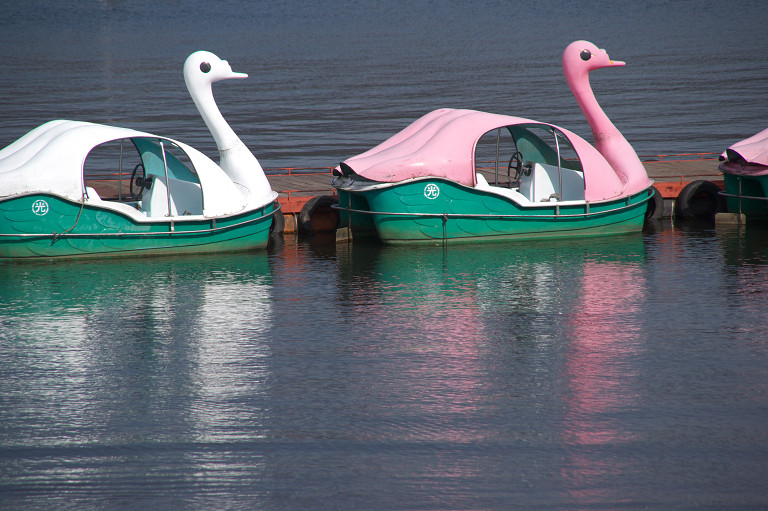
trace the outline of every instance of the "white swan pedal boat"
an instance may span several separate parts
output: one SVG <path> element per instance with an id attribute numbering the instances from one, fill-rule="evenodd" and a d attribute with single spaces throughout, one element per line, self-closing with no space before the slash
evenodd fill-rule
<path id="1" fill-rule="evenodd" d="M 262 248 L 267 245 L 272 218 L 279 206 L 261 167 L 220 115 L 211 95 L 211 83 L 221 79 L 246 77 L 239 73 L 233 73 L 226 62 L 207 52 L 196 52 L 186 60 L 184 72 L 187 85 L 222 154 L 219 165 L 196 149 L 176 140 L 131 129 L 70 120 L 54 120 L 40 126 L 0 151 L 0 260 L 44 258 L 228 251 Z"/>

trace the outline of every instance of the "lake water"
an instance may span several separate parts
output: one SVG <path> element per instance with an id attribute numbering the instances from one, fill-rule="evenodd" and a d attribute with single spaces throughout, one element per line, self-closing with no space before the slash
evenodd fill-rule
<path id="1" fill-rule="evenodd" d="M 459 1 L 356 0 L 263 2 L 150 0 L 61 2 L 28 0 L 6 4 L 0 12 L 0 117 L 0 148 L 36 126 L 54 118 L 85 120 L 135 128 L 179 139 L 216 156 L 215 146 L 185 89 L 181 68 L 190 52 L 205 48 L 230 61 L 234 70 L 249 73 L 249 79 L 220 82 L 213 88 L 221 111 L 265 167 L 330 166 L 372 147 L 427 112 L 442 107 L 469 108 L 520 116 L 560 125 L 592 140 L 591 133 L 562 75 L 561 54 L 572 40 L 589 39 L 627 66 L 594 71 L 590 81 L 604 110 L 640 154 L 720 152 L 732 143 L 765 129 L 768 117 L 767 15 L 762 0 L 692 0 L 627 2 L 554 0 L 537 2 Z"/>
<path id="2" fill-rule="evenodd" d="M 256 253 L 0 265 L 0 508 L 17 509 L 765 509 L 768 497 L 768 230 L 663 223 L 636 235 L 587 240 L 394 247 L 292 236 Z M 265 167 L 331 166 L 372 146 L 435 107 L 474 108 L 553 122 L 591 139 L 591 134 L 562 76 L 559 57 L 568 42 L 590 39 L 628 66 L 595 71 L 591 83 L 606 112 L 640 154 L 715 152 L 766 127 L 768 119 L 765 7 L 759 1 L 552 2 L 303 2 L 103 1 L 54 3 L 34 0 L 5 5 L 0 13 L 0 148 L 52 118 L 72 118 L 136 128 L 180 139 L 215 156 L 215 147 L 185 90 L 180 68 L 189 52 L 211 50 L 251 77 L 214 86 L 220 109 Z"/>
<path id="3" fill-rule="evenodd" d="M 714 229 L 706 226 L 666 227 L 643 234 L 587 241 L 470 244 L 455 246 L 391 247 L 289 238 L 263 253 L 0 266 L 0 399 L 0 504 L 8 508 L 477 509 L 761 509 L 768 503 L 768 317 L 768 232 Z"/>

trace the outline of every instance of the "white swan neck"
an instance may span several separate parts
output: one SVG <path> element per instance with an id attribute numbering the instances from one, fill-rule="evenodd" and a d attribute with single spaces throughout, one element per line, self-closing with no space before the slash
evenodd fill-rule
<path id="1" fill-rule="evenodd" d="M 209 86 L 206 90 L 196 90 L 192 96 L 200 114 L 213 137 L 220 152 L 230 150 L 237 146 L 242 144 L 242 142 L 224 118 L 215 102 L 211 88 Z"/>

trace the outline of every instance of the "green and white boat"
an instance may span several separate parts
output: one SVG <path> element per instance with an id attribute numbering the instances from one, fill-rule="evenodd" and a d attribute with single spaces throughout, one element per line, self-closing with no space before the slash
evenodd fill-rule
<path id="1" fill-rule="evenodd" d="M 588 82 L 588 72 L 596 68 L 624 65 L 610 60 L 605 51 L 585 41 L 578 41 L 568 46 L 562 57 L 566 78 L 592 129 L 596 143 L 594 147 L 577 135 L 561 127 L 528 119 L 469 110 L 441 109 L 429 113 L 373 149 L 342 162 L 335 170 L 333 184 L 339 194 L 340 227 L 350 228 L 353 234 L 374 233 L 385 243 L 538 238 L 618 234 L 640 231 L 643 226 L 648 203 L 653 193 L 652 182 L 632 147 L 613 125 L 597 104 Z"/>
<path id="2" fill-rule="evenodd" d="M 280 207 L 258 161 L 234 133 L 218 111 L 212 95 L 211 84 L 218 80 L 248 76 L 232 72 L 228 63 L 208 52 L 194 52 L 185 62 L 184 73 L 187 86 L 220 151 L 220 163 L 216 163 L 199 151 L 179 141 L 131 129 L 67 120 L 49 121 L 0 151 L 0 260 L 228 251 L 262 248 L 267 245 L 273 215 Z"/>

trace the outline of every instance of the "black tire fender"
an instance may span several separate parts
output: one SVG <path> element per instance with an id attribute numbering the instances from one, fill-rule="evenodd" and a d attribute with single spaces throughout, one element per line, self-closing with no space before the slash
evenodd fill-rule
<path id="1" fill-rule="evenodd" d="M 278 208 L 274 212 L 272 218 L 272 222 L 270 228 L 270 236 L 278 236 L 283 234 L 285 227 L 285 219 L 282 210 Z"/>
<path id="2" fill-rule="evenodd" d="M 698 180 L 692 182 L 685 186 L 676 199 L 674 211 L 676 217 L 683 219 L 714 219 L 717 212 L 724 212 L 728 209 L 724 198 L 720 193 L 720 188 L 712 182 L 704 180 Z"/>
<path id="3" fill-rule="evenodd" d="M 298 218 L 299 231 L 305 234 L 314 234 L 316 230 L 312 223 L 312 217 L 321 212 L 325 214 L 332 212 L 336 218 L 336 228 L 338 225 L 338 212 L 335 210 L 331 210 L 331 206 L 339 203 L 337 197 L 326 195 L 320 195 L 312 198 L 305 203 L 300 212 Z"/>
<path id="4" fill-rule="evenodd" d="M 647 222 L 657 220 L 661 217 L 663 212 L 664 206 L 663 198 L 660 193 L 656 187 L 652 187 L 652 194 L 647 203 L 647 208 L 645 216 L 645 221 Z"/>

